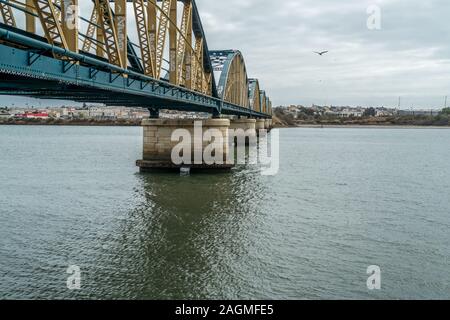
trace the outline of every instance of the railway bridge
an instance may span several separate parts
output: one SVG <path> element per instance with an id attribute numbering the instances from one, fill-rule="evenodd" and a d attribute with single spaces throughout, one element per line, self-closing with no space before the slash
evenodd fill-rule
<path id="1" fill-rule="evenodd" d="M 150 111 L 150 120 L 144 121 L 144 159 L 159 158 L 169 150 L 168 146 L 163 147 L 155 127 L 173 126 L 166 120 L 159 119 L 159 111 L 163 109 L 208 113 L 212 116 L 208 123 L 221 128 L 241 125 L 245 128 L 262 128 L 270 126 L 272 115 L 272 102 L 257 79 L 249 76 L 242 53 L 237 50 L 210 50 L 208 44 L 195 0 L 82 0 L 21 0 L 0 0 L 0 95 L 11 95 L 92 103 L 101 103 L 107 106 L 144 107 Z M 180 119 L 177 123 L 183 127 L 191 125 Z M 83 16 L 79 11 L 87 12 L 89 16 Z M 146 128 L 152 132 L 157 136 L 150 136 Z"/>

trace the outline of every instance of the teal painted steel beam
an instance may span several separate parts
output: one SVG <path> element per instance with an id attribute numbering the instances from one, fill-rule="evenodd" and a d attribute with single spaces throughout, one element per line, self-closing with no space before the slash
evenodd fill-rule
<path id="1" fill-rule="evenodd" d="M 220 113 L 265 118 L 269 116 L 239 106 L 224 102 L 219 99 L 212 97 L 145 76 L 138 73 L 122 69 L 106 62 L 68 51 L 28 37 L 0 28 L 0 39 L 18 43 L 35 49 L 34 51 L 14 48 L 3 44 L 0 45 L 0 54 L 3 58 L 0 62 L 0 73 L 8 75 L 19 80 L 30 80 L 35 81 L 32 90 L 36 91 L 35 85 L 43 84 L 41 90 L 47 90 L 51 92 L 52 87 L 56 89 L 62 84 L 86 89 L 95 94 L 99 90 L 111 93 L 110 102 L 114 101 L 114 95 L 121 94 L 129 95 L 131 99 L 143 106 L 152 105 L 158 105 L 179 110 L 209 112 L 215 114 Z M 74 64 L 70 62 L 43 55 L 44 50 L 47 53 L 53 52 L 73 59 L 80 62 L 80 64 Z M 77 98 L 68 91 L 55 95 L 58 99 Z M 15 90 L 20 94 L 34 96 L 30 91 L 29 95 L 21 84 Z M 14 94 L 14 90 L 8 87 L 8 94 Z M 2 85 L 2 79 L 0 79 L 0 88 Z M 51 94 L 45 98 L 52 98 Z M 35 51 L 41 49 L 41 53 Z"/>

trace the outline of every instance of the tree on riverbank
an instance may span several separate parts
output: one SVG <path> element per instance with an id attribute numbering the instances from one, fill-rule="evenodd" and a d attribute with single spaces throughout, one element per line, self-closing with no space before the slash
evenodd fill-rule
<path id="1" fill-rule="evenodd" d="M 376 112 L 375 108 L 371 107 L 372 108 L 367 108 L 364 112 L 363 116 L 366 117 L 374 117 L 376 116 Z"/>
<path id="2" fill-rule="evenodd" d="M 450 115 L 450 108 L 444 108 L 443 110 L 442 108 L 441 114 L 444 115 Z"/>

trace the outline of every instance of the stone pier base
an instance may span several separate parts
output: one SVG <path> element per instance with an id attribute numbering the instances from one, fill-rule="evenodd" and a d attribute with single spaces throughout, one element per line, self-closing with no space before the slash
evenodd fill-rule
<path id="1" fill-rule="evenodd" d="M 256 129 L 256 124 L 257 120 L 253 119 L 235 119 L 231 120 L 229 137 L 231 142 L 235 142 L 241 140 L 245 141 L 245 145 L 249 145 L 253 138 L 256 138 L 257 134 Z"/>
<path id="2" fill-rule="evenodd" d="M 229 132 L 230 120 L 226 119 L 193 120 L 183 119 L 145 119 L 142 123 L 144 133 L 143 154 L 143 160 L 137 160 L 137 166 L 143 171 L 149 171 L 157 169 L 178 169 L 182 167 L 189 167 L 193 169 L 231 169 L 233 165 L 226 164 L 226 159 L 228 155 Z M 221 132 L 223 139 L 223 164 L 215 164 L 211 165 L 206 163 L 203 158 L 203 153 L 206 147 L 212 143 L 208 141 L 204 141 L 203 136 L 204 132 L 210 129 L 215 129 Z M 183 129 L 191 134 L 190 147 L 189 163 L 175 164 L 172 159 L 172 150 L 182 141 L 172 141 L 172 135 L 176 129 Z M 202 133 L 195 135 L 199 128 L 195 128 L 196 123 L 202 125 Z M 200 155 L 201 161 L 195 161 L 194 154 Z"/>
<path id="3" fill-rule="evenodd" d="M 255 127 L 258 137 L 260 133 L 259 130 L 261 130 L 265 129 L 265 120 L 263 119 L 258 119 L 257 118 Z"/>

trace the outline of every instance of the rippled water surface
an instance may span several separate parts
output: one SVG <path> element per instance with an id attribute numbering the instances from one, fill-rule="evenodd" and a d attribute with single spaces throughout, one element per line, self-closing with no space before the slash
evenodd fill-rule
<path id="1" fill-rule="evenodd" d="M 139 174 L 134 161 L 142 157 L 141 128 L 129 128 L 0 126 L 0 298 L 124 298 L 128 299 L 205 298 L 249 299 L 418 298 L 450 298 L 450 130 L 426 129 L 287 129 L 281 131 L 281 167 L 278 175 L 264 178 L 255 167 L 239 167 L 230 173 L 196 174 L 186 177 L 168 173 Z M 382 270 L 382 291 L 368 292 L 366 270 L 369 265 L 379 265 Z M 79 265 L 82 271 L 82 289 L 70 292 L 66 286 L 68 265 Z"/>

